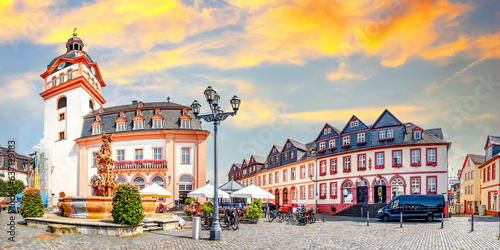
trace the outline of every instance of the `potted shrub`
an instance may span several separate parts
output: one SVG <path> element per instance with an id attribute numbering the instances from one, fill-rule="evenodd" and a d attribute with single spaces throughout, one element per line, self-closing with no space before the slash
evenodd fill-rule
<path id="1" fill-rule="evenodd" d="M 249 219 L 250 223 L 257 223 L 262 216 L 263 213 L 262 206 L 263 205 L 260 199 L 254 199 L 254 201 L 249 205 L 247 210 L 245 212 L 245 217 Z"/>
<path id="2" fill-rule="evenodd" d="M 332 215 L 335 215 L 336 213 L 336 207 L 335 206 L 331 206 L 331 211 Z"/>
<path id="3" fill-rule="evenodd" d="M 30 217 L 42 217 L 44 214 L 44 206 L 43 206 L 41 194 L 40 189 L 31 187 L 28 187 L 22 191 L 22 199 L 20 209 L 20 213 L 23 218 Z"/>
<path id="4" fill-rule="evenodd" d="M 113 199 L 111 212 L 113 217 L 114 223 L 121 224 L 135 225 L 139 225 L 144 218 L 144 210 L 139 192 L 138 187 L 134 185 L 129 183 L 130 184 L 121 184 L 117 185 Z"/>

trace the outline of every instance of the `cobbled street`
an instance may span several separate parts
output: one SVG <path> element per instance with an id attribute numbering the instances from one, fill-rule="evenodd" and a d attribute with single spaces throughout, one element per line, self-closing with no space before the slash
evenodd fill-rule
<path id="1" fill-rule="evenodd" d="M 2 213 L 1 229 L 3 247 L 12 247 L 12 249 L 156 249 L 500 249 L 499 228 L 498 218 L 478 218 L 474 224 L 474 231 L 470 233 L 470 226 L 469 217 L 455 217 L 445 220 L 444 229 L 440 228 L 441 222 L 426 223 L 421 221 L 404 222 L 402 229 L 399 222 L 385 223 L 372 219 L 368 227 L 366 221 L 359 218 L 325 216 L 325 222 L 320 221 L 303 226 L 294 225 L 286 222 L 281 223 L 264 221 L 263 223 L 255 225 L 241 224 L 239 230 L 235 231 L 223 229 L 222 240 L 218 242 L 208 241 L 209 234 L 208 230 L 202 230 L 202 239 L 198 240 L 191 239 L 191 229 L 172 231 L 158 231 L 144 234 L 140 236 L 123 238 L 104 236 L 94 236 L 78 234 L 58 236 L 51 240 L 35 238 L 40 235 L 51 235 L 43 230 L 28 227 L 20 224 L 16 224 L 16 232 L 15 243 L 8 241 L 6 235 L 9 214 Z M 17 222 L 22 221 L 20 216 L 16 214 Z"/>

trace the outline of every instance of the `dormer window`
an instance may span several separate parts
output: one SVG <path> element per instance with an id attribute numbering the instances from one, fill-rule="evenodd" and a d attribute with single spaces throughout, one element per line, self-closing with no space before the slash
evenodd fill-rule
<path id="1" fill-rule="evenodd" d="M 191 128 L 190 127 L 190 121 L 188 120 L 182 120 L 182 128 L 187 129 Z"/>
<path id="2" fill-rule="evenodd" d="M 394 130 L 391 129 L 387 130 L 387 138 L 394 138 L 393 131 Z"/>
<path id="3" fill-rule="evenodd" d="M 141 108 L 145 105 L 144 104 L 141 100 L 138 104 L 138 107 Z"/>
<path id="4" fill-rule="evenodd" d="M 92 134 L 95 135 L 100 134 L 101 132 L 101 126 L 99 125 L 95 125 L 97 126 L 93 126 L 92 129 Z"/>
<path id="5" fill-rule="evenodd" d="M 335 139 L 331 139 L 333 140 L 329 140 L 329 149 L 333 149 L 335 146 Z"/>
<path id="6" fill-rule="evenodd" d="M 116 131 L 125 131 L 125 122 L 118 122 L 116 127 L 117 127 Z"/>
<path id="7" fill-rule="evenodd" d="M 139 129 L 143 129 L 143 120 L 138 120 L 134 121 L 134 130 Z"/>
<path id="8" fill-rule="evenodd" d="M 357 119 L 354 123 L 354 126 L 359 126 L 359 121 Z"/>
<path id="9" fill-rule="evenodd" d="M 291 143 L 289 141 L 287 144 L 287 147 L 291 147 Z"/>
<path id="10" fill-rule="evenodd" d="M 350 136 L 344 136 L 343 139 L 343 145 L 350 145 Z"/>
<path id="11" fill-rule="evenodd" d="M 157 119 L 159 120 L 153 120 L 153 128 L 162 128 L 162 120 L 161 120 Z"/>
<path id="12" fill-rule="evenodd" d="M 414 131 L 414 139 L 421 139 L 421 131 Z"/>
<path id="13" fill-rule="evenodd" d="M 319 145 L 319 150 L 325 150 L 325 142 L 321 142 Z"/>
<path id="14" fill-rule="evenodd" d="M 385 139 L 386 137 L 386 131 L 384 130 L 380 130 L 379 133 L 379 139 Z"/>
<path id="15" fill-rule="evenodd" d="M 354 127 L 354 122 L 352 120 L 350 123 L 350 127 Z"/>

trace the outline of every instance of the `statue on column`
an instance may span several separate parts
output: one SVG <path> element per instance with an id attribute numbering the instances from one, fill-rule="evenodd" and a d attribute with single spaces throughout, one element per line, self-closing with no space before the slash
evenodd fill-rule
<path id="1" fill-rule="evenodd" d="M 115 190 L 114 190 L 117 185 L 117 179 L 115 174 L 113 171 L 113 166 L 115 162 L 111 157 L 112 150 L 111 149 L 111 144 L 112 140 L 111 138 L 111 134 L 107 135 L 103 132 L 102 133 L 101 139 L 103 143 L 100 150 L 97 154 L 96 162 L 98 165 L 98 173 L 93 177 L 91 182 L 93 190 L 93 195 L 100 196 L 114 196 Z"/>

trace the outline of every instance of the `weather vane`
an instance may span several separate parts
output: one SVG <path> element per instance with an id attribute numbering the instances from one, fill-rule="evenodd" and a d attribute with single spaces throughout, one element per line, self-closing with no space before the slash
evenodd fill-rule
<path id="1" fill-rule="evenodd" d="M 76 29 L 77 31 L 77 27 L 75 27 L 73 31 L 73 36 L 77 36 Z"/>

